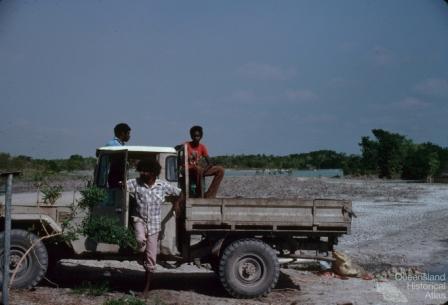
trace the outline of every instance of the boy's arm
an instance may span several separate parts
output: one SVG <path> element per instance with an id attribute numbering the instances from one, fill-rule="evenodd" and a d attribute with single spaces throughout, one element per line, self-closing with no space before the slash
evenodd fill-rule
<path id="1" fill-rule="evenodd" d="M 169 200 L 173 203 L 173 208 L 176 214 L 176 217 L 180 217 L 179 216 L 181 212 L 182 203 L 184 202 L 185 198 L 185 197 L 181 189 L 166 182 L 165 187 L 165 191 L 166 195 L 172 196 L 172 200 Z"/>
<path id="2" fill-rule="evenodd" d="M 207 168 L 212 165 L 211 162 L 208 151 L 207 147 L 203 144 L 202 145 L 201 157 L 205 160 L 206 164 L 207 165 L 203 168 Z"/>
<path id="3" fill-rule="evenodd" d="M 173 203 L 173 208 L 175 212 L 176 216 L 176 217 L 180 217 L 180 216 L 182 212 L 182 206 L 185 201 L 185 197 L 183 192 L 181 192 L 181 194 L 177 197 Z"/>
<path id="4" fill-rule="evenodd" d="M 126 185 L 128 193 L 134 193 L 135 191 L 135 186 L 133 182 L 133 179 L 129 179 L 128 181 L 127 179 Z"/>

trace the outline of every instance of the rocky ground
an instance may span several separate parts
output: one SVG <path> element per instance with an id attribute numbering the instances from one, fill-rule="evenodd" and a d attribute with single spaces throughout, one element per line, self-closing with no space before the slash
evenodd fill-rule
<path id="1" fill-rule="evenodd" d="M 316 264 L 282 269 L 278 285 L 267 297 L 250 300 L 238 300 L 229 297 L 223 289 L 214 273 L 188 265 L 174 271 L 160 268 L 155 277 L 153 288 L 145 304 L 442 304 L 448 300 L 446 276 L 448 272 L 448 228 L 445 224 L 448 216 L 448 185 L 422 184 L 370 180 L 282 177 L 265 177 L 226 177 L 218 195 L 222 197 L 270 197 L 293 198 L 301 197 L 342 198 L 352 200 L 354 210 L 358 217 L 353 219 L 352 234 L 341 238 L 337 249 L 350 255 L 353 260 L 375 275 L 375 280 L 347 279 L 337 278 L 316 268 Z M 11 304 L 25 305 L 30 304 L 102 304 L 108 300 L 131 296 L 134 291 L 141 291 L 143 284 L 143 270 L 134 262 L 65 261 L 58 272 L 57 289 L 54 284 L 44 283 L 32 291 L 11 291 Z M 100 296 L 87 296 L 74 293 L 84 280 L 93 283 L 108 283 L 109 291 Z M 439 275 L 438 281 L 420 277 L 406 280 L 404 275 L 415 275 L 415 271 L 419 271 L 421 275 Z M 439 279 L 444 273 L 445 280 Z"/>

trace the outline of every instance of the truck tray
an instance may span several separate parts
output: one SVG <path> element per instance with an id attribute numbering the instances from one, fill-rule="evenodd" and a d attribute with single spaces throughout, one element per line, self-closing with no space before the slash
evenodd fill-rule
<path id="1" fill-rule="evenodd" d="M 186 204 L 186 231 L 212 230 L 223 231 L 270 231 L 335 233 L 342 234 L 350 232 L 352 202 L 347 200 L 319 199 L 286 199 L 264 198 L 216 198 L 212 199 L 190 198 Z"/>

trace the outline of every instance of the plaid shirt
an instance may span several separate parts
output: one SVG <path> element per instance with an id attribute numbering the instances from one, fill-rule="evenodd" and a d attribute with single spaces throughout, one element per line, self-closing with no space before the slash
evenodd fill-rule
<path id="1" fill-rule="evenodd" d="M 164 201 L 166 195 L 173 195 L 178 196 L 182 191 L 177 187 L 172 185 L 165 181 L 157 179 L 153 185 L 149 186 L 138 179 L 131 179 L 127 181 L 127 188 L 129 195 L 135 198 L 138 217 L 142 219 L 147 226 L 147 231 L 149 235 L 157 233 L 161 230 L 161 205 Z"/>

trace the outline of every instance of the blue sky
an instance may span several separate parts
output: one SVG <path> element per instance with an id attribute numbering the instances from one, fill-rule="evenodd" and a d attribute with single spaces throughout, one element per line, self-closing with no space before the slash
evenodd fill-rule
<path id="1" fill-rule="evenodd" d="M 67 157 L 73 154 L 94 155 L 95 148 L 111 139 L 115 123 L 127 122 L 132 129 L 130 145 L 173 146 L 187 139 L 189 128 L 196 123 L 205 128 L 204 142 L 212 155 L 262 153 L 281 155 L 327 149 L 350 153 L 359 153 L 358 141 L 376 127 L 406 135 L 417 143 L 428 141 L 448 147 L 448 5 L 440 0 L 348 1 L 96 1 L 92 0 L 76 1 L 23 1 L 3 0 L 0 4 L 0 151 L 46 158 Z"/>

